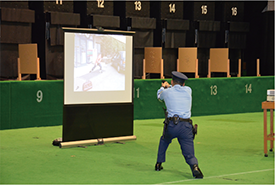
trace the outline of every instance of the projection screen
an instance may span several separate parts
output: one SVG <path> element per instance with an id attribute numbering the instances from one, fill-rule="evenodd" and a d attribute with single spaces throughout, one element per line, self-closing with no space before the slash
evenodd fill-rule
<path id="1" fill-rule="evenodd" d="M 81 29 L 63 28 L 64 32 L 64 55 L 64 105 L 83 104 L 97 104 L 120 103 L 132 103 L 133 69 L 132 70 L 133 50 L 133 35 L 126 32 L 114 31 L 99 31 L 96 29 Z"/>

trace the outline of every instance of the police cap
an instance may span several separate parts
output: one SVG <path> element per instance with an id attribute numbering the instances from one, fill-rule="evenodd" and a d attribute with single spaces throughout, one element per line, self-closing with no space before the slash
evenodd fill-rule
<path id="1" fill-rule="evenodd" d="M 184 80 L 188 80 L 188 77 L 182 73 L 181 72 L 173 71 L 172 74 L 172 79 L 175 80 L 179 81 L 183 83 L 186 81 Z"/>

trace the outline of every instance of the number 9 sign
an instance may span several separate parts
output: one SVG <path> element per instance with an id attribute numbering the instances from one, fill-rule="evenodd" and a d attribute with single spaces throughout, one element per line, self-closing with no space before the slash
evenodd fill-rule
<path id="1" fill-rule="evenodd" d="M 40 90 L 38 90 L 36 96 L 37 94 L 37 99 L 36 99 L 39 104 L 42 100 L 43 98 L 43 92 Z"/>

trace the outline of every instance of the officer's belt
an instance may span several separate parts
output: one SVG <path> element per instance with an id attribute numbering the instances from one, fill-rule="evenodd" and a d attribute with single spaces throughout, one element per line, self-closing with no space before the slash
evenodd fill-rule
<path id="1" fill-rule="evenodd" d="M 183 118 L 177 118 L 181 121 L 190 122 L 192 120 L 189 118 L 185 119 Z M 174 120 L 174 117 L 169 117 L 168 119 L 169 121 Z"/>

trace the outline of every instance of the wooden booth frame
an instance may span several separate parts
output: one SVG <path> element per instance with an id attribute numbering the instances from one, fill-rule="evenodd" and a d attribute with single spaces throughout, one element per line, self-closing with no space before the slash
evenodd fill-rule
<path id="1" fill-rule="evenodd" d="M 22 74 L 36 74 L 37 78 L 36 80 L 41 80 L 40 75 L 40 62 L 38 57 L 37 56 L 37 44 L 19 44 L 18 47 L 19 54 L 18 63 L 18 79 L 20 82 L 23 78 L 22 79 Z"/>
<path id="2" fill-rule="evenodd" d="M 257 59 L 257 75 L 258 77 L 261 76 L 260 73 L 260 59 Z"/>
<path id="3" fill-rule="evenodd" d="M 143 68 L 143 74 L 142 79 L 146 79 L 146 73 L 160 73 L 160 78 L 163 79 L 165 78 L 163 74 L 163 65 L 162 52 L 162 48 L 160 47 L 145 47 L 144 50 Z"/>
<path id="4" fill-rule="evenodd" d="M 231 77 L 230 72 L 230 64 L 229 53 L 229 49 L 227 48 L 210 48 L 210 58 L 208 61 L 208 73 L 207 77 L 210 78 L 211 78 L 211 73 L 214 72 L 222 72 L 227 73 L 227 77 Z M 238 64 L 238 72 L 237 77 L 241 77 L 241 59 L 239 59 Z"/>
<path id="5" fill-rule="evenodd" d="M 197 48 L 195 47 L 187 47 L 185 48 L 178 48 L 178 53 L 177 66 L 177 70 L 178 72 L 189 73 L 195 73 L 195 78 L 199 78 L 198 71 L 198 65 L 197 52 Z"/>

